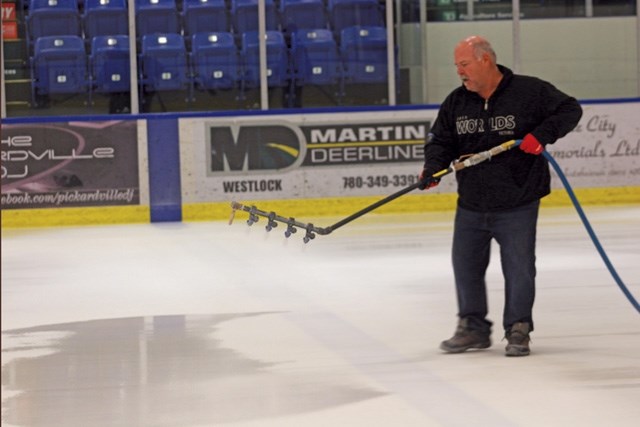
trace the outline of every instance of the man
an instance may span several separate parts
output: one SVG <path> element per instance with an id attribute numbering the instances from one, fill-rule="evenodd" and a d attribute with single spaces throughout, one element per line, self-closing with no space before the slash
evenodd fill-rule
<path id="1" fill-rule="evenodd" d="M 505 141 L 521 139 L 520 149 L 513 149 L 483 163 L 461 170 L 457 173 L 458 197 L 454 226 L 452 257 L 460 321 L 453 337 L 441 343 L 440 349 L 450 353 L 459 353 L 471 349 L 489 348 L 492 322 L 487 319 L 488 310 L 485 277 L 490 258 L 491 239 L 495 239 L 500 248 L 501 263 L 505 282 L 505 301 L 502 324 L 507 341 L 506 356 L 524 356 L 530 353 L 529 334 L 535 329 L 532 314 L 535 292 L 535 246 L 537 217 L 541 198 L 550 193 L 550 175 L 547 161 L 541 154 L 545 146 L 564 136 L 576 126 L 583 112 L 577 100 L 561 92 L 549 83 L 534 77 L 516 75 L 509 69 L 496 63 L 496 55 L 487 39 L 473 35 L 457 43 L 454 52 L 454 62 L 463 85 L 452 92 L 442 104 L 425 147 L 425 164 L 421 176 L 422 188 L 437 186 L 438 179 L 431 178 L 433 174 L 449 166 L 452 161 L 464 156 L 487 150 Z"/>

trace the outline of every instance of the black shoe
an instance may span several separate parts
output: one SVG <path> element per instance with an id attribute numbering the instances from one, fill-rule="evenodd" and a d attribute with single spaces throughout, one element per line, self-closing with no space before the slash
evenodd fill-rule
<path id="1" fill-rule="evenodd" d="M 529 334 L 530 330 L 530 324 L 523 322 L 517 322 L 511 326 L 511 327 L 506 333 L 506 337 L 508 341 L 506 348 L 506 356 L 526 356 L 530 354 L 529 344 L 530 340 Z"/>
<path id="2" fill-rule="evenodd" d="M 491 346 L 490 334 L 488 332 L 484 332 L 474 329 L 469 328 L 467 319 L 461 319 L 458 325 L 455 333 L 453 337 L 441 343 L 440 348 L 442 350 L 449 353 L 459 353 L 464 352 L 470 349 L 485 349 Z"/>

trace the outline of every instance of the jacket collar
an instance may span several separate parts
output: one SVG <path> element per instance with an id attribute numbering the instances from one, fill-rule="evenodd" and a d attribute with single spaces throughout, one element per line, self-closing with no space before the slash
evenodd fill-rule
<path id="1" fill-rule="evenodd" d="M 510 69 L 502 65 L 498 64 L 498 68 L 500 72 L 501 72 L 503 76 L 498 86 L 494 92 L 494 95 L 498 93 L 505 87 L 509 84 L 512 79 L 514 75 L 513 71 Z"/>

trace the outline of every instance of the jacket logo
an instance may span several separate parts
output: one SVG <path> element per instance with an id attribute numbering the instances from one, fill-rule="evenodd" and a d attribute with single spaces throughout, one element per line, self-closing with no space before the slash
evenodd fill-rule
<path id="1" fill-rule="evenodd" d="M 465 116 L 457 117 L 456 124 L 457 135 L 473 134 L 485 132 L 485 119 L 469 119 Z M 512 114 L 507 116 L 498 116 L 489 118 L 489 127 L 491 132 L 500 132 L 506 130 L 511 130 L 515 129 L 516 125 L 515 117 Z"/>

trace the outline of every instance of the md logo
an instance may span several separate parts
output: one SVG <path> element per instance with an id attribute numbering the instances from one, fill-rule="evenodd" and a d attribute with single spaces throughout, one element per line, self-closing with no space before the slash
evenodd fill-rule
<path id="1" fill-rule="evenodd" d="M 284 125 L 243 125 L 241 126 L 211 126 L 208 130 L 208 174 L 236 172 L 257 172 L 276 171 L 292 167 L 304 159 L 302 151 L 304 137 L 299 129 Z"/>

